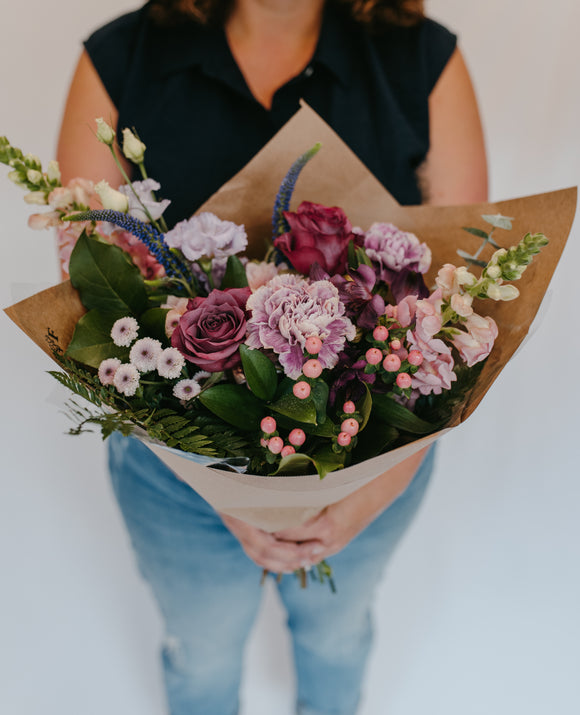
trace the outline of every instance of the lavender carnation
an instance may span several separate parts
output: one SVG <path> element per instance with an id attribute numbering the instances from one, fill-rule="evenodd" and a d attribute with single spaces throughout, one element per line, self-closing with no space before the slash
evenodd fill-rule
<path id="1" fill-rule="evenodd" d="M 392 224 L 388 223 L 374 223 L 366 233 L 364 239 L 364 245 L 365 251 L 371 260 L 379 265 L 380 269 L 388 269 L 399 272 L 405 269 L 424 274 L 429 269 L 431 262 L 431 251 L 425 243 L 421 243 L 414 234 L 402 231 Z"/>
<path id="2" fill-rule="evenodd" d="M 179 249 L 189 261 L 196 261 L 204 257 L 210 259 L 214 258 L 225 259 L 244 250 L 247 245 L 247 235 L 243 225 L 237 225 L 230 221 L 221 220 L 211 212 L 203 212 L 187 220 L 181 221 L 170 231 L 165 236 L 165 240 L 168 246 Z"/>
<path id="3" fill-rule="evenodd" d="M 337 288 L 328 280 L 309 282 L 296 275 L 284 274 L 275 277 L 250 296 L 246 308 L 252 311 L 252 316 L 247 325 L 248 329 L 247 343 L 251 348 L 272 350 L 277 353 L 285 374 L 294 380 L 301 376 L 306 339 L 312 336 L 318 336 L 324 343 L 317 357 L 324 369 L 335 367 L 346 340 L 354 340 L 356 328 L 345 315 L 345 308 L 339 297 Z"/>

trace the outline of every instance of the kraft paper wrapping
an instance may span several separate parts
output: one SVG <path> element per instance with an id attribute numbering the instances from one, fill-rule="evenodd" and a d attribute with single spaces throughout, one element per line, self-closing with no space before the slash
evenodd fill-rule
<path id="1" fill-rule="evenodd" d="M 577 190 L 573 188 L 500 202 L 450 207 L 400 206 L 324 121 L 305 104 L 277 135 L 239 172 L 198 210 L 210 210 L 222 218 L 245 224 L 250 244 L 249 255 L 261 257 L 271 235 L 271 214 L 276 191 L 289 166 L 301 154 L 319 140 L 324 146 L 303 170 L 294 195 L 293 208 L 304 200 L 342 207 L 353 224 L 365 229 L 374 221 L 391 222 L 418 235 L 432 250 L 434 262 L 426 283 L 430 286 L 439 267 L 446 262 L 462 265 L 457 248 L 473 254 L 482 241 L 462 230 L 464 226 L 486 227 L 480 215 L 500 213 L 514 218 L 512 232 L 496 231 L 493 238 L 506 248 L 518 242 L 526 232 L 543 232 L 551 240 L 517 283 L 521 296 L 515 302 L 497 303 L 489 300 L 477 310 L 495 318 L 500 334 L 477 382 L 447 429 L 362 463 L 327 475 L 322 481 L 315 475 L 271 477 L 241 474 L 195 463 L 196 457 L 144 440 L 157 456 L 216 509 L 269 531 L 300 524 L 324 507 L 342 499 L 464 421 L 472 413 L 526 335 L 552 278 L 572 225 L 576 208 Z M 52 350 L 65 351 L 75 326 L 84 309 L 69 281 L 6 308 L 7 315 L 52 358 Z M 481 258 L 488 259 L 494 249 L 487 247 Z"/>

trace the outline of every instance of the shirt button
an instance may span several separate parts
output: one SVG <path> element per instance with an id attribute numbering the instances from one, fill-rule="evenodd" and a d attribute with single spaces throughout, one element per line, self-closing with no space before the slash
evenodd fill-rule
<path id="1" fill-rule="evenodd" d="M 314 69 L 313 67 L 309 65 L 304 71 L 304 76 L 308 78 L 311 77 L 314 71 Z"/>

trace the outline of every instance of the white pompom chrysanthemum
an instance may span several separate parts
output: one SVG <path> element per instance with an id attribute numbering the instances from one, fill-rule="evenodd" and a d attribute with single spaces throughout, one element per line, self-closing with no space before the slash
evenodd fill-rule
<path id="1" fill-rule="evenodd" d="M 145 337 L 135 342 L 131 349 L 129 357 L 130 361 L 140 372 L 145 373 L 156 369 L 158 358 L 162 351 L 162 347 L 160 341 L 149 337 Z"/>
<path id="2" fill-rule="evenodd" d="M 111 337 L 115 345 L 122 347 L 127 347 L 137 338 L 139 326 L 137 320 L 132 317 L 124 317 L 117 320 L 113 325 L 111 331 Z"/>
<path id="3" fill-rule="evenodd" d="M 156 367 L 160 376 L 169 379 L 175 379 L 180 375 L 185 363 L 185 359 L 177 348 L 167 348 L 158 355 Z"/>
<path id="4" fill-rule="evenodd" d="M 139 385 L 139 372 L 135 366 L 131 364 L 123 364 L 118 367 L 115 373 L 113 380 L 113 384 L 119 392 L 129 397 L 134 395 Z"/>
<path id="5" fill-rule="evenodd" d="M 177 382 L 173 389 L 173 394 L 178 400 L 187 401 L 195 397 L 199 394 L 201 389 L 199 383 L 193 379 L 185 379 Z"/>
<path id="6" fill-rule="evenodd" d="M 117 358 L 110 358 L 102 361 L 99 366 L 98 371 L 98 377 L 102 385 L 112 385 L 113 383 L 115 373 L 121 365 L 121 361 Z"/>

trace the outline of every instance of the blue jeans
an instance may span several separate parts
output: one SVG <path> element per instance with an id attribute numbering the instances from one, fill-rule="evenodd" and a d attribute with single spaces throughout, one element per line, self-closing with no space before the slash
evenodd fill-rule
<path id="1" fill-rule="evenodd" d="M 214 509 L 161 463 L 149 449 L 136 440 L 115 434 L 109 438 L 109 462 L 114 489 L 128 528 L 142 574 L 152 588 L 165 621 L 166 636 L 162 654 L 166 688 L 171 715 L 236 715 L 243 649 L 259 606 L 261 569 L 246 557 L 238 541 L 227 529 Z M 294 575 L 285 576 L 277 587 L 288 614 L 288 624 L 292 637 L 298 685 L 298 714 L 303 715 L 355 715 L 364 670 L 372 639 L 371 608 L 373 592 L 385 565 L 420 504 L 432 470 L 434 453 L 431 449 L 406 492 L 342 551 L 330 559 L 338 591 L 333 595 L 328 587 L 312 582 L 303 590 Z"/>

